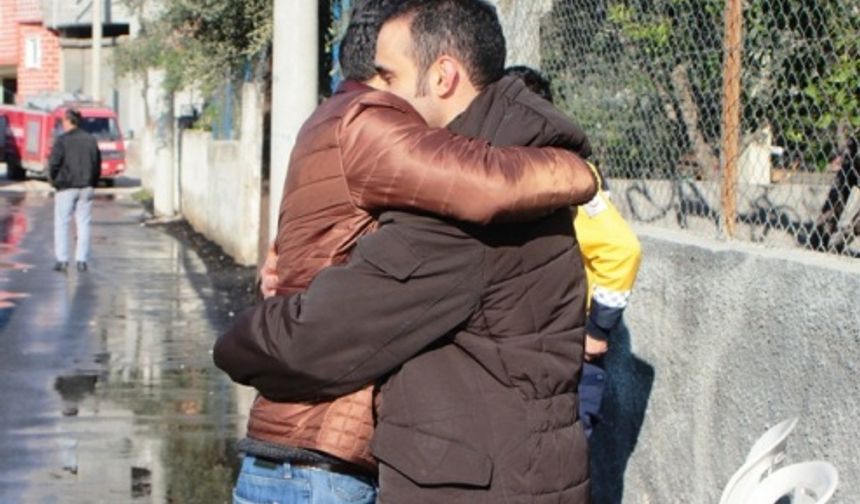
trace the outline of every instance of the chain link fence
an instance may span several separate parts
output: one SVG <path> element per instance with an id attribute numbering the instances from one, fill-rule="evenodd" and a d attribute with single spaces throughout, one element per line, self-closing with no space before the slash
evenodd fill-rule
<path id="1" fill-rule="evenodd" d="M 860 257 L 860 157 L 857 153 L 860 113 L 860 0 L 680 0 L 495 0 L 509 41 L 509 63 L 539 67 L 551 80 L 556 104 L 585 127 L 596 150 L 595 158 L 611 181 L 613 199 L 630 220 L 785 246 L 795 246 Z"/>

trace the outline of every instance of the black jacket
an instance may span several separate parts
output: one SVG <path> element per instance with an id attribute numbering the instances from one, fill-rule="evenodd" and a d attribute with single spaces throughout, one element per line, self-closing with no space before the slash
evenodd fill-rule
<path id="1" fill-rule="evenodd" d="M 79 127 L 64 133 L 57 138 L 52 149 L 49 160 L 51 184 L 58 190 L 73 188 L 95 187 L 99 179 L 101 170 L 101 156 L 96 139 L 90 134 Z"/>
<path id="2" fill-rule="evenodd" d="M 242 314 L 231 330 L 218 339 L 214 353 L 215 363 L 236 381 L 254 386 L 269 399 L 310 401 L 342 395 L 384 376 L 372 449 L 380 464 L 380 503 L 551 503 L 580 504 L 589 502 L 587 444 L 578 418 L 576 393 L 583 353 L 586 287 L 580 252 L 572 235 L 571 210 L 562 209 L 534 223 L 475 227 L 404 212 L 383 212 L 378 231 L 360 240 L 347 265 L 322 270 L 304 294 L 273 298 Z M 450 128 L 457 133 L 510 142 L 588 147 L 584 137 L 575 125 L 554 116 L 549 104 L 526 92 L 520 83 L 506 79 L 489 87 Z"/>

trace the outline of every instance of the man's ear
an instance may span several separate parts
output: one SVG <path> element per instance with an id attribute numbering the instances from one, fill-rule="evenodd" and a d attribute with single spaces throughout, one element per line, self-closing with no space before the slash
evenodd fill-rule
<path id="1" fill-rule="evenodd" d="M 456 61 L 449 57 L 444 55 L 437 60 L 435 66 L 438 74 L 435 76 L 434 89 L 435 94 L 441 98 L 447 98 L 454 94 L 461 78 L 460 68 Z"/>

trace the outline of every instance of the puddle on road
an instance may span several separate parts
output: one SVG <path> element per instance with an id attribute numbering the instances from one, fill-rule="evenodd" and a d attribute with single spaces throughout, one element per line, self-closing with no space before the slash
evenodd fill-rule
<path id="1" fill-rule="evenodd" d="M 236 409 L 234 387 L 209 370 L 192 367 L 166 372 L 134 373 L 124 376 L 121 370 L 109 368 L 102 372 L 84 371 L 80 373 L 57 376 L 54 387 L 61 400 L 63 418 L 58 425 L 64 435 L 55 441 L 58 448 L 51 476 L 53 480 L 70 484 L 67 493 L 77 498 L 97 500 L 105 495 L 122 496 L 117 502 L 172 502 L 195 503 L 228 502 L 238 467 L 238 454 L 235 450 L 235 443 L 244 420 L 233 413 Z M 26 495 L 35 500 L 56 494 L 56 489 L 39 485 Z M 22 434 L 35 438 L 51 435 L 39 428 Z"/>
<path id="2" fill-rule="evenodd" d="M 67 491 L 83 499 L 107 495 L 124 496 L 121 502 L 229 502 L 239 460 L 234 446 L 246 419 L 236 415 L 236 389 L 225 376 L 213 369 L 208 351 L 211 346 L 211 332 L 193 331 L 175 335 L 156 324 L 142 324 L 130 317 L 99 319 L 106 329 L 97 332 L 97 346 L 77 360 L 77 369 L 57 375 L 53 387 L 59 399 L 58 426 L 63 432 L 51 477 L 55 481 L 75 485 Z M 117 310 L 126 304 L 134 304 L 134 299 L 116 295 L 107 311 Z M 28 497 L 37 499 L 56 494 L 45 487 L 29 492 Z M 39 428 L 23 434 L 37 438 L 48 434 Z"/>
<path id="3" fill-rule="evenodd" d="M 13 197 L 0 199 L 0 286 L 7 281 L 7 274 L 11 271 L 22 271 L 27 269 L 31 266 L 14 260 L 14 257 L 21 253 L 19 245 L 29 230 L 29 224 L 23 209 L 23 203 L 26 198 L 22 195 L 17 195 Z M 0 288 L 0 309 L 11 308 L 15 306 L 15 301 L 30 296 L 25 293 L 7 291 Z"/>
<path id="4" fill-rule="evenodd" d="M 33 291 L 39 302 L 29 301 L 4 312 L 15 315 L 7 334 L 28 334 L 19 348 L 26 357 L 52 366 L 48 371 L 33 371 L 45 376 L 47 410 L 24 412 L 18 417 L 26 419 L 11 432 L 12 448 L 30 459 L 20 469 L 0 473 L 0 502 L 4 502 L 4 490 L 22 497 L 11 502 L 229 502 L 239 461 L 234 442 L 243 432 L 252 396 L 239 389 L 214 368 L 209 354 L 215 337 L 225 323 L 215 312 L 222 311 L 224 290 L 214 289 L 206 265 L 193 253 L 160 231 L 139 227 L 139 208 L 106 202 L 94 217 L 94 231 L 110 238 L 95 245 L 104 259 L 97 263 L 88 276 L 71 275 L 56 287 L 41 287 Z M 15 276 L 14 289 L 4 279 L 28 267 L 15 259 L 21 252 L 19 245 L 27 233 L 40 233 L 35 239 L 51 240 L 50 229 L 30 228 L 26 215 L 50 216 L 48 201 L 34 214 L 33 203 L 27 203 L 27 215 L 8 198 L 0 198 L 0 288 L 15 290 L 25 283 Z M 10 302 L 28 294 L 0 291 L 0 302 Z"/>

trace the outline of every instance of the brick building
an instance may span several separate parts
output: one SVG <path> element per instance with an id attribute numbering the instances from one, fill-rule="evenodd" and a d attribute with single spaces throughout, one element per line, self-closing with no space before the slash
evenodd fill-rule
<path id="1" fill-rule="evenodd" d="M 23 103 L 28 97 L 45 92 L 62 92 L 92 95 L 94 87 L 90 81 L 92 60 L 92 14 L 93 0 L 79 0 L 74 2 L 63 0 L 0 0 L 0 77 L 3 89 L 2 103 Z M 117 83 L 109 63 L 112 48 L 116 45 L 117 37 L 129 34 L 129 26 L 125 9 L 110 0 L 95 0 L 101 3 L 103 16 L 102 31 L 104 35 L 101 65 L 103 71 L 98 91 L 108 104 L 116 107 L 118 99 Z"/>
<path id="2" fill-rule="evenodd" d="M 46 28 L 43 23 L 42 4 L 41 0 L 0 0 L 0 75 L 3 87 L 3 103 L 21 102 L 21 97 L 44 92 L 61 91 L 61 61 L 60 38 L 57 31 Z"/>

